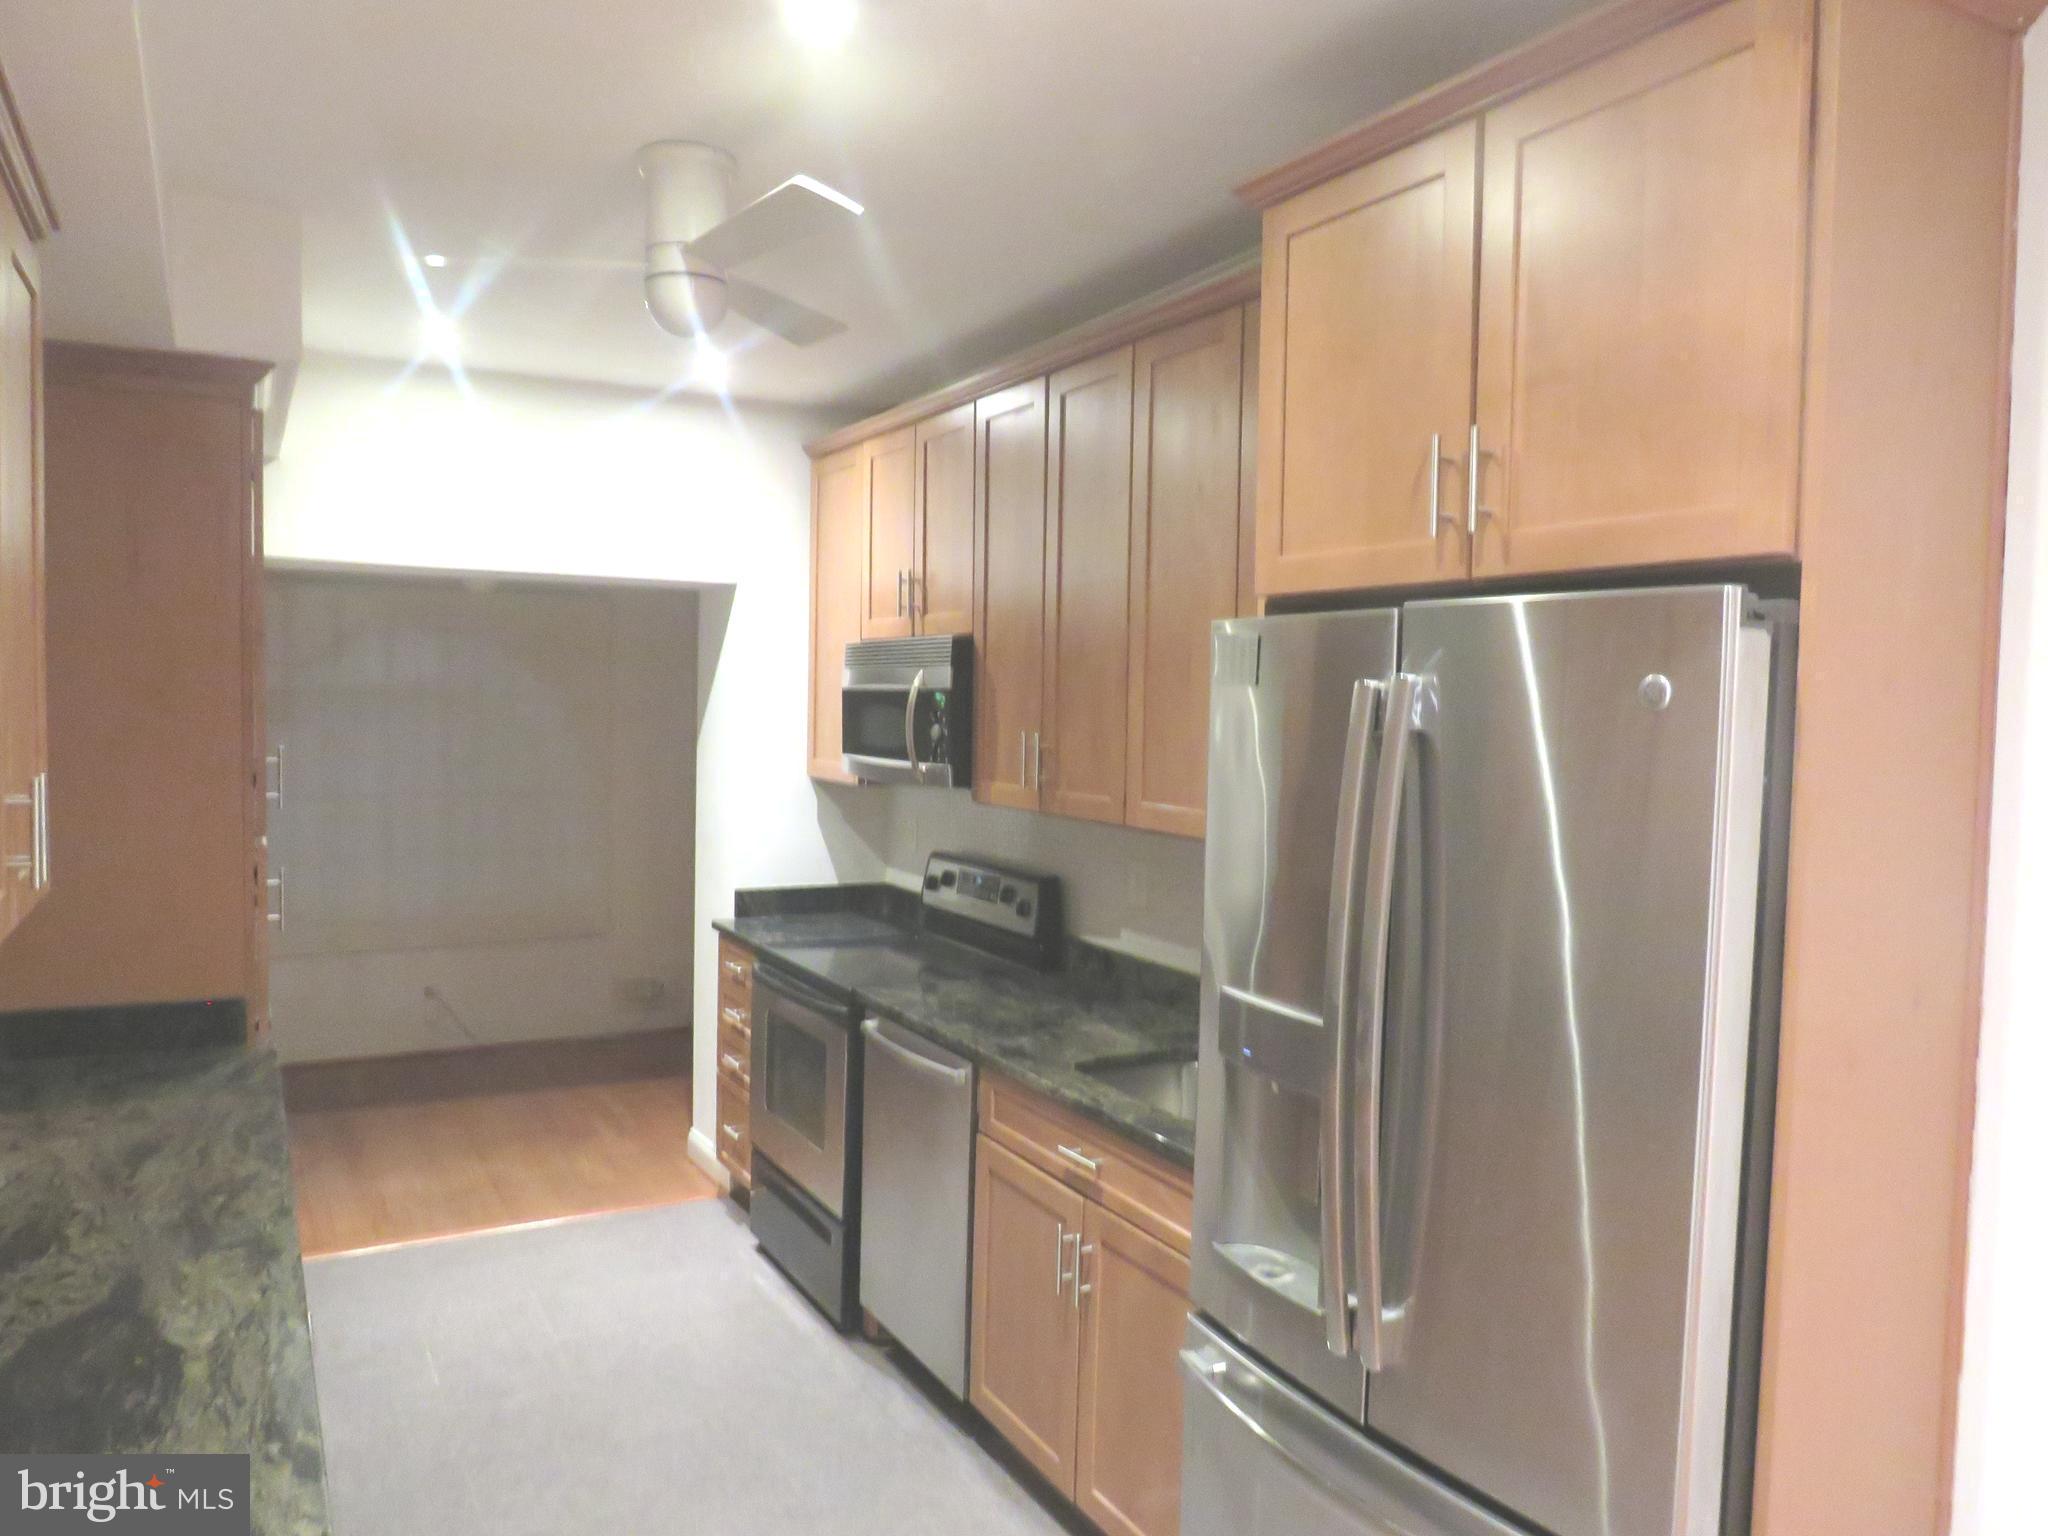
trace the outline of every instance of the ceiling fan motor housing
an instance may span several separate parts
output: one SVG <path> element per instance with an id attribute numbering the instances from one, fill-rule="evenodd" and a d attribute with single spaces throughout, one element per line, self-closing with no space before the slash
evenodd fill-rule
<path id="1" fill-rule="evenodd" d="M 686 245 L 724 221 L 729 212 L 735 163 L 731 154 L 698 142 L 674 140 L 651 143 L 638 152 L 638 168 L 647 188 L 644 296 L 651 315 L 666 331 L 683 336 L 706 335 L 722 321 L 727 311 L 727 288 L 722 271 L 688 254 Z"/>

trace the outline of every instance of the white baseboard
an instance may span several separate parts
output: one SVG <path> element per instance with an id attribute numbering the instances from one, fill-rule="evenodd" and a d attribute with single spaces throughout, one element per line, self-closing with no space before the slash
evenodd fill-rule
<path id="1" fill-rule="evenodd" d="M 715 1180 L 722 1191 L 730 1192 L 730 1172 L 717 1157 L 715 1144 L 711 1138 L 694 1126 L 690 1130 L 687 1146 L 689 1156 L 699 1167 Z"/>

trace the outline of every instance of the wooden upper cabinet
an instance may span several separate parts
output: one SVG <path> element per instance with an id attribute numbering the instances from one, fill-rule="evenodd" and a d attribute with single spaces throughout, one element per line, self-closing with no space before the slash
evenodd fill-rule
<path id="1" fill-rule="evenodd" d="M 1181 1253 L 1092 1202 L 1086 1208 L 1079 1281 L 1083 1288 L 1084 1314 L 1074 1497 L 1081 1510 L 1111 1536 L 1178 1536 L 1183 1443 L 1179 1363 L 1188 1317 L 1189 1261 Z"/>
<path id="2" fill-rule="evenodd" d="M 1469 431 L 1472 390 L 1474 250 L 1479 143 L 1478 126 L 1468 120 L 1269 208 L 1264 226 L 1256 581 L 1263 595 L 1456 579 L 1467 571 L 1459 468 Z"/>
<path id="3" fill-rule="evenodd" d="M 1046 651 L 1044 736 L 1040 751 L 1041 803 L 1049 811 L 1085 819 L 1120 823 L 1124 817 L 1131 488 L 1133 348 L 1125 347 L 1058 372 L 1049 381 L 1046 486 Z"/>
<path id="4" fill-rule="evenodd" d="M 1234 307 L 1137 343 L 1134 356 L 1125 819 L 1131 825 L 1195 837 L 1204 833 L 1211 623 L 1239 612 L 1244 443 L 1242 439 L 1246 312 Z"/>
<path id="5" fill-rule="evenodd" d="M 1086 1199 L 983 1136 L 977 1144 L 969 1401 L 1066 1497 L 1074 1495 L 1081 1318 L 1071 1270 L 1083 1239 Z"/>
<path id="6" fill-rule="evenodd" d="M 845 645 L 860 636 L 867 566 L 864 550 L 868 526 L 864 448 L 857 447 L 817 460 L 813 467 L 812 633 L 809 772 L 812 778 L 851 783 L 842 762 L 842 685 Z"/>
<path id="7" fill-rule="evenodd" d="M 969 633 L 973 630 L 975 409 L 971 402 L 918 423 L 914 430 L 915 500 L 912 609 L 917 634 Z"/>
<path id="8" fill-rule="evenodd" d="M 1260 303 L 1255 300 L 1242 306 L 1243 343 L 1241 373 L 1237 611 L 1238 616 L 1258 616 L 1259 604 L 1256 577 L 1257 528 L 1257 467 L 1260 424 L 1259 389 L 1262 326 Z M 1205 669 L 1208 664 L 1209 649 L 1206 641 L 1203 648 Z"/>
<path id="9" fill-rule="evenodd" d="M 864 569 L 859 626 L 860 639 L 904 636 L 913 633 L 912 609 L 916 468 L 913 428 L 906 428 L 863 444 L 861 454 L 866 513 L 863 550 Z"/>
<path id="10" fill-rule="evenodd" d="M 1485 116 L 1478 384 L 1482 514 L 1473 570 L 1488 575 L 1795 553 L 1811 6 L 1780 0 L 1738 0 L 1703 13 L 1516 99 Z"/>
<path id="11" fill-rule="evenodd" d="M 51 794 L 48 751 L 42 325 L 37 258 L 26 225 L 8 197 L 0 202 L 0 395 L 0 798 L 0 915 L 2 940 L 41 902 L 53 879 L 49 829 Z"/>
<path id="12" fill-rule="evenodd" d="M 975 616 L 975 689 L 974 798 L 990 804 L 1035 810 L 1039 804 L 1037 747 L 1042 728 L 1046 540 L 1046 380 L 1038 379 L 985 396 L 975 403 L 974 471 L 976 566 L 981 598 Z"/>

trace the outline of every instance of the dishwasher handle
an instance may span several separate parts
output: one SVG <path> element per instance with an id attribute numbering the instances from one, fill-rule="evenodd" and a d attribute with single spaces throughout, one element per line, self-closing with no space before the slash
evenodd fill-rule
<path id="1" fill-rule="evenodd" d="M 892 1056 L 913 1069 L 959 1085 L 968 1084 L 971 1069 L 967 1066 L 949 1066 L 926 1055 L 895 1035 L 881 1019 L 870 1016 L 863 1021 L 863 1033 L 869 1041 L 881 1046 Z"/>

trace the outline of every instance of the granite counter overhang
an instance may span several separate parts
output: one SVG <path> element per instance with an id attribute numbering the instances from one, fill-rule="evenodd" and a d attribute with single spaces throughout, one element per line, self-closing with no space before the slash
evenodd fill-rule
<path id="1" fill-rule="evenodd" d="M 322 1536 L 327 1530 L 324 1464 L 278 1070 L 270 1051 L 204 1045 L 59 1056 L 12 1056 L 0 1040 L 0 1450 L 10 1453 L 247 1452 L 251 1457 L 251 1528 L 264 1536 Z"/>
<path id="2" fill-rule="evenodd" d="M 790 951 L 875 942 L 888 930 L 905 942 L 917 936 L 900 907 L 884 898 L 852 898 L 843 906 L 826 905 L 823 888 L 808 888 L 800 909 L 714 920 L 713 927 L 754 952 L 797 971 L 830 993 L 919 1034 L 1092 1119 L 1100 1125 L 1186 1169 L 1194 1160 L 1194 1124 L 1120 1092 L 1079 1069 L 1082 1062 L 1195 1057 L 1200 986 L 1197 978 L 1073 941 L 1065 969 L 1041 973 L 952 944 L 920 944 L 921 963 L 914 980 L 901 985 L 847 984 L 791 957 Z M 874 926 L 856 935 L 848 926 L 849 915 L 868 918 Z"/>

